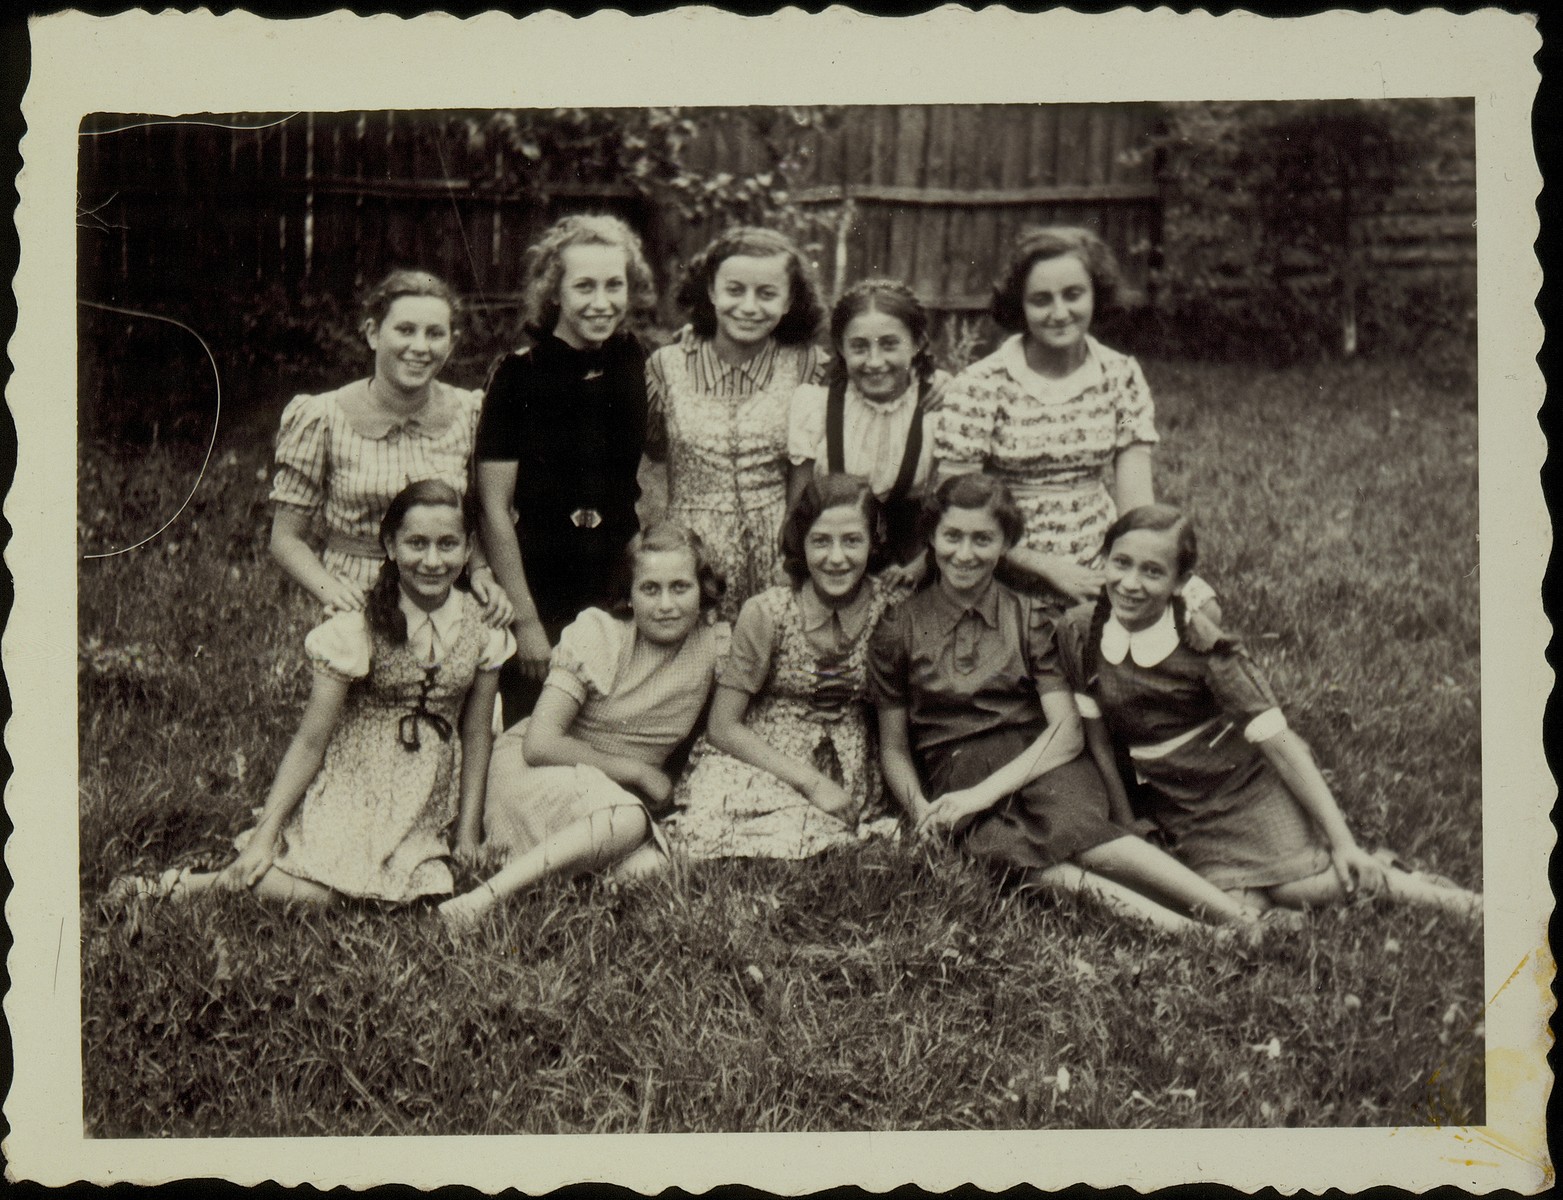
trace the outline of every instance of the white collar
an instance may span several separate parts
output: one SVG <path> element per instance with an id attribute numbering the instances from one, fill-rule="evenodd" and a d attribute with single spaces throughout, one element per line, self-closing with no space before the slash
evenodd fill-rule
<path id="1" fill-rule="evenodd" d="M 417 638 L 419 646 L 427 653 L 432 653 L 432 645 L 447 647 L 452 646 L 462 614 L 461 598 L 457 589 L 452 587 L 446 601 L 436 610 L 428 612 L 413 603 L 404 592 L 398 591 L 398 605 L 406 620 L 409 642 Z"/>
<path id="2" fill-rule="evenodd" d="M 1170 602 L 1162 616 L 1156 623 L 1144 629 L 1131 632 L 1111 615 L 1103 627 L 1101 642 L 1101 652 L 1104 659 L 1115 666 L 1121 664 L 1128 655 L 1136 665 L 1146 668 L 1156 666 L 1170 656 L 1179 644 L 1179 637 Z"/>
<path id="3" fill-rule="evenodd" d="M 1098 352 L 1099 344 L 1089 333 L 1083 336 L 1086 354 L 1081 364 L 1067 375 L 1056 378 L 1040 374 L 1032 368 L 1026 358 L 1024 346 L 1024 335 L 1017 333 L 1006 340 L 996 353 L 1002 366 L 1017 384 L 1025 384 L 1028 380 L 1039 381 L 1040 386 L 1049 391 L 1067 391 L 1073 396 L 1098 382 L 1102 375 L 1101 361 Z"/>

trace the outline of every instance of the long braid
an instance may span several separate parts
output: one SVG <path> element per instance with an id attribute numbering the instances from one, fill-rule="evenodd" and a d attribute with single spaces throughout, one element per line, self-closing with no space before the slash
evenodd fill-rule
<path id="1" fill-rule="evenodd" d="M 1111 606 L 1105 587 L 1099 593 L 1094 606 L 1085 648 L 1084 659 L 1085 677 L 1081 684 L 1088 689 L 1098 670 L 1101 642 L 1106 623 L 1111 613 Z"/>
<path id="2" fill-rule="evenodd" d="M 376 579 L 366 598 L 365 613 L 367 623 L 372 631 L 378 633 L 396 646 L 407 642 L 407 624 L 399 604 L 399 567 L 388 557 L 381 565 Z"/>

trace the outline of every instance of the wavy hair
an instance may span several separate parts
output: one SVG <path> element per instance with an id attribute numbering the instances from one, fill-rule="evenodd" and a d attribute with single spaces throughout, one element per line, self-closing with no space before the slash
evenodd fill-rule
<path id="1" fill-rule="evenodd" d="M 656 304 L 654 279 L 638 235 L 620 218 L 602 214 L 571 214 L 558 219 L 527 249 L 524 284 L 523 321 L 529 333 L 539 337 L 552 332 L 558 321 L 560 310 L 559 291 L 563 275 L 562 251 L 571 246 L 606 246 L 621 249 L 625 252 L 628 299 L 627 318 L 638 318 L 650 313 Z"/>
<path id="2" fill-rule="evenodd" d="M 362 296 L 360 304 L 362 324 L 377 327 L 385 320 L 395 300 L 405 297 L 430 297 L 443 300 L 450 308 L 453 333 L 459 326 L 463 311 L 461 298 L 444 280 L 430 272 L 419 269 L 400 268 L 392 271 Z"/>
<path id="3" fill-rule="evenodd" d="M 615 617 L 628 618 L 632 616 L 631 594 L 636 570 L 642 554 L 686 550 L 693 559 L 700 596 L 700 611 L 706 614 L 719 603 L 725 593 L 725 581 L 713 565 L 703 542 L 697 533 L 678 522 L 664 519 L 635 535 L 626 546 L 616 573 L 613 590 L 614 600 L 610 611 Z"/>
<path id="4" fill-rule="evenodd" d="M 696 336 L 709 339 L 717 333 L 717 319 L 710 292 L 722 261 L 735 256 L 769 257 L 787 255 L 790 305 L 771 335 L 777 343 L 784 346 L 805 345 L 815 338 L 825 315 L 819 288 L 809 265 L 796 245 L 784 235 L 762 227 L 741 226 L 726 230 L 688 263 L 676 293 L 677 303 L 690 314 L 691 324 Z"/>
<path id="5" fill-rule="evenodd" d="M 380 525 L 379 538 L 382 547 L 393 542 L 408 512 L 416 506 L 452 507 L 460 513 L 464 533 L 470 542 L 477 530 L 477 506 L 470 494 L 464 495 L 442 480 L 428 479 L 410 483 L 391 500 Z M 399 607 L 399 569 L 388 553 L 366 598 L 365 614 L 368 625 L 395 645 L 405 644 L 407 637 L 406 619 Z M 468 573 L 465 568 L 455 583 L 465 589 L 468 585 Z"/>
<path id="6" fill-rule="evenodd" d="M 951 508 L 984 509 L 992 513 L 1009 548 L 1018 544 L 1025 533 L 1024 519 L 1008 488 L 1001 482 L 981 473 L 973 472 L 949 477 L 925 497 L 919 514 L 918 527 L 920 540 L 930 546 L 940 520 Z"/>
<path id="7" fill-rule="evenodd" d="M 1003 271 L 994 284 L 990 308 L 993 319 L 1000 327 L 1011 332 L 1024 332 L 1026 328 L 1023 297 L 1028 276 L 1037 262 L 1072 254 L 1080 260 L 1092 284 L 1095 307 L 1098 312 L 1112 307 L 1117 301 L 1121 285 L 1121 272 L 1114 252 L 1098 234 L 1086 228 L 1069 226 L 1026 226 L 1019 231 Z"/>
<path id="8" fill-rule="evenodd" d="M 870 549 L 866 573 L 875 573 L 884 565 L 887 555 L 887 536 L 883 508 L 866 479 L 848 474 L 839 473 L 811 477 L 787 513 L 779 536 L 782 565 L 795 588 L 801 588 L 809 578 L 806 554 L 806 539 L 815 522 L 827 511 L 841 507 L 851 507 L 863 515 L 869 533 Z"/>

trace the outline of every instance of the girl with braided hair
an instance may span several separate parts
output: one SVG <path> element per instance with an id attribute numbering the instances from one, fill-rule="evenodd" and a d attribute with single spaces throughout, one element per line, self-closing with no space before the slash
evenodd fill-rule
<path id="1" fill-rule="evenodd" d="M 1306 743 L 1289 728 L 1271 689 L 1237 639 L 1225 634 L 1204 610 L 1188 611 L 1182 593 L 1195 565 L 1198 545 L 1189 518 L 1172 506 L 1153 504 L 1131 509 L 1111 524 L 1105 539 L 1105 585 L 1095 603 L 1073 608 L 1059 621 L 1059 657 L 1074 694 L 1088 744 L 1120 814 L 1130 808 L 1124 785 L 1114 765 L 1114 744 L 1126 749 L 1139 783 L 1142 803 L 1180 861 L 1245 905 L 1302 908 L 1342 902 L 1360 892 L 1476 917 L 1482 897 L 1439 877 L 1401 870 L 1390 854 L 1370 855 L 1358 845 Z"/>

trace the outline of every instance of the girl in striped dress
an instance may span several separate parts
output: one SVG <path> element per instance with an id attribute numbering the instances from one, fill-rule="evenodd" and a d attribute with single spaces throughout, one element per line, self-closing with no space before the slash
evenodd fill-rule
<path id="1" fill-rule="evenodd" d="M 459 304 L 448 284 L 426 271 L 396 270 L 369 292 L 363 303 L 362 332 L 373 355 L 373 375 L 327 393 L 297 396 L 285 408 L 276 445 L 271 552 L 286 574 L 330 611 L 361 611 L 384 558 L 377 531 L 392 498 L 414 480 L 438 479 L 465 495 L 481 400 L 481 393 L 440 383 L 437 378 L 454 345 Z M 481 559 L 472 567 L 471 587 L 489 624 L 503 627 L 513 618 L 511 604 Z M 325 526 L 325 547 L 318 554 L 308 540 L 317 519 Z"/>
<path id="2" fill-rule="evenodd" d="M 783 235 L 766 229 L 739 227 L 720 236 L 690 263 L 677 295 L 691 313 L 691 323 L 674 342 L 651 355 L 646 368 L 648 419 L 645 453 L 650 462 L 666 464 L 666 515 L 697 532 L 728 586 L 718 613 L 730 622 L 747 598 L 783 581 L 778 556 L 778 540 L 787 502 L 789 401 L 799 385 L 817 380 L 822 362 L 813 343 L 823 312 L 812 275 L 798 248 Z"/>

